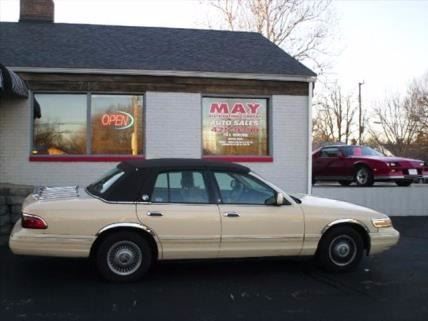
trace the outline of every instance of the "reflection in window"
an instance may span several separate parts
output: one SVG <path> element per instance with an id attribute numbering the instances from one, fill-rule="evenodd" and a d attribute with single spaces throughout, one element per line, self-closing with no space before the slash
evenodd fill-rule
<path id="1" fill-rule="evenodd" d="M 35 112 L 32 151 L 32 155 L 83 155 L 87 154 L 122 155 L 143 155 L 143 97 L 139 95 L 103 95 L 81 94 L 40 94 L 34 94 L 33 104 L 40 107 Z"/>
<path id="2" fill-rule="evenodd" d="M 32 154 L 36 155 L 40 154 L 49 155 L 82 154 L 86 154 L 86 113 L 87 109 L 86 104 L 86 95 L 70 94 L 35 94 L 35 100 L 40 104 L 41 117 L 34 120 L 34 130 Z"/>
<path id="3" fill-rule="evenodd" d="M 137 155 L 142 153 L 143 145 L 142 110 L 142 96 L 118 95 L 92 95 L 91 114 L 92 136 L 92 154 L 118 154 Z"/>

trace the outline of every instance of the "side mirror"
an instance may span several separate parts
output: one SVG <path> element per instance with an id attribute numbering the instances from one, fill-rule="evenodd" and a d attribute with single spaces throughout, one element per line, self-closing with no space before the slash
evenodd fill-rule
<path id="1" fill-rule="evenodd" d="M 344 154 L 340 152 L 338 155 L 339 160 L 340 159 L 344 159 L 345 158 Z"/>
<path id="2" fill-rule="evenodd" d="M 276 205 L 278 205 L 279 206 L 284 204 L 284 195 L 281 193 L 277 193 L 276 198 Z"/>

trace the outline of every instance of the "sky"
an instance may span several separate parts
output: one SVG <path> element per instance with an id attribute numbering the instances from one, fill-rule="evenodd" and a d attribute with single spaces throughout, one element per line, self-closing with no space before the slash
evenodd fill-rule
<path id="1" fill-rule="evenodd" d="M 428 0 L 391 0 L 387 1 L 365 0 L 333 0 L 332 7 L 337 20 L 334 30 L 336 35 L 332 43 L 334 55 L 331 59 L 331 68 L 326 75 L 330 81 L 337 80 L 346 91 L 356 93 L 358 89 L 358 82 L 364 82 L 362 89 L 363 105 L 370 108 L 390 94 L 403 94 L 412 79 L 420 77 L 428 71 Z M 55 22 L 84 23 L 195 28 L 207 28 L 207 21 L 213 22 L 214 10 L 203 0 L 55 0 Z M 19 0 L 0 0 L 0 21 L 17 21 L 19 17 Z"/>

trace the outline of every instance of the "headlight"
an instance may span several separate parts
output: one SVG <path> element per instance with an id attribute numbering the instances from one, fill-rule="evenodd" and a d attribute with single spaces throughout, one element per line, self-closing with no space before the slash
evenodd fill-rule
<path id="1" fill-rule="evenodd" d="M 378 219 L 372 219 L 372 223 L 374 227 L 379 228 L 385 228 L 393 226 L 390 218 L 380 218 Z"/>
<path id="2" fill-rule="evenodd" d="M 387 162 L 386 164 L 388 165 L 386 166 L 395 167 L 399 166 L 399 163 L 395 162 Z"/>

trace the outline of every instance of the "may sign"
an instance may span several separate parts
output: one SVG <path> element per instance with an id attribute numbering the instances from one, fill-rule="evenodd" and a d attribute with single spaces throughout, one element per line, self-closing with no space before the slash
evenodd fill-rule
<path id="1" fill-rule="evenodd" d="M 215 102 L 211 104 L 210 110 L 210 114 L 216 114 L 214 113 L 223 114 L 249 114 L 256 115 L 260 106 L 260 104 L 256 103 L 246 103 L 246 104 L 239 102 L 230 105 L 227 103 L 217 103 Z"/>
<path id="2" fill-rule="evenodd" d="M 101 124 L 105 127 L 112 127 L 118 130 L 121 130 L 129 128 L 133 126 L 134 122 L 134 117 L 130 114 L 126 112 L 120 111 L 116 111 L 118 112 L 110 113 L 104 113 L 101 118 Z"/>

